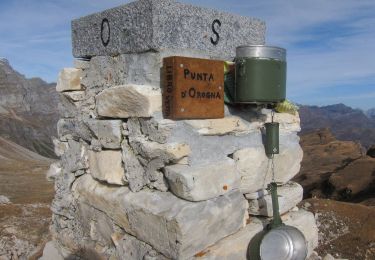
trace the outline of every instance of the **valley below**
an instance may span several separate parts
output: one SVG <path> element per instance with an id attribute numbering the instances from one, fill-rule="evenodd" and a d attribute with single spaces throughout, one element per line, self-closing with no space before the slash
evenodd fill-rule
<path id="1" fill-rule="evenodd" d="M 41 254 L 44 244 L 49 238 L 49 227 L 51 220 L 51 215 L 50 206 L 54 193 L 53 183 L 46 180 L 46 173 L 53 160 L 46 158 L 10 141 L 0 137 L 0 195 L 3 199 L 3 203 L 0 202 L 0 259 L 8 259 L 5 257 L 11 257 L 11 259 L 26 259 L 26 257 L 37 259 L 36 257 Z"/>

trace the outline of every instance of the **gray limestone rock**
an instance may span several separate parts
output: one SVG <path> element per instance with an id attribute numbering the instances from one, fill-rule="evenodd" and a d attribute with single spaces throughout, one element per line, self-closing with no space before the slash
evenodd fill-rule
<path id="1" fill-rule="evenodd" d="M 85 59 L 75 59 L 74 62 L 74 67 L 77 69 L 82 69 L 82 70 L 90 68 L 89 67 L 89 60 Z"/>
<path id="2" fill-rule="evenodd" d="M 297 132 L 301 131 L 300 122 L 300 118 L 298 113 L 297 111 L 295 115 L 294 115 L 287 113 L 274 113 L 274 119 L 272 119 L 276 122 L 279 122 L 280 126 L 279 124 L 280 131 L 289 132 Z M 265 122 L 270 122 L 272 121 L 271 110 L 269 109 L 262 109 L 261 112 L 265 117 Z"/>
<path id="3" fill-rule="evenodd" d="M 63 155 L 68 148 L 68 143 L 66 142 L 61 142 L 56 138 L 52 138 L 52 139 L 54 146 L 54 150 L 55 154 L 59 157 Z"/>
<path id="4" fill-rule="evenodd" d="M 129 139 L 134 139 L 134 138 L 142 136 L 140 121 L 140 119 L 138 118 L 129 118 L 127 122 L 127 126 L 128 134 Z"/>
<path id="5" fill-rule="evenodd" d="M 116 247 L 116 252 L 120 260 L 121 259 L 141 259 L 148 260 L 146 259 L 152 260 L 150 259 L 161 260 L 167 260 L 167 258 L 165 257 L 153 250 L 151 246 L 142 241 L 141 241 L 134 237 L 125 233 L 120 239 L 117 239 L 115 243 Z"/>
<path id="6" fill-rule="evenodd" d="M 148 141 L 145 137 L 134 137 L 130 142 L 131 147 L 140 155 L 147 160 L 159 159 L 164 162 L 176 162 L 189 155 L 191 152 L 189 145 L 185 143 L 171 143 L 161 144 L 157 142 Z"/>
<path id="7" fill-rule="evenodd" d="M 73 56 L 78 57 L 89 57 L 103 55 L 113 56 L 124 53 L 145 52 L 151 50 L 158 50 L 170 48 L 177 48 L 202 50 L 223 57 L 235 57 L 235 47 L 242 45 L 257 44 L 264 44 L 265 23 L 257 19 L 240 16 L 205 8 L 179 3 L 172 0 L 141 0 L 74 20 L 72 26 Z"/>
<path id="8" fill-rule="evenodd" d="M 83 74 L 81 82 L 88 90 L 92 90 L 97 93 L 111 86 L 132 84 L 141 85 L 147 85 L 159 88 L 161 87 L 161 71 L 163 64 L 163 58 L 171 56 L 180 56 L 202 58 L 210 59 L 211 58 L 218 58 L 208 55 L 206 52 L 186 49 L 165 49 L 158 52 L 150 51 L 144 53 L 130 54 L 123 54 L 115 57 L 109 56 L 99 56 L 93 57 L 90 61 L 90 67 L 82 72 Z"/>
<path id="9" fill-rule="evenodd" d="M 272 162 L 268 158 L 265 153 L 263 144 L 259 144 L 257 145 L 252 145 L 238 150 L 233 153 L 233 159 L 236 161 L 237 167 L 241 175 L 241 191 L 244 193 L 252 193 L 267 187 L 267 184 L 271 182 L 272 178 Z M 299 138 L 295 132 L 280 133 L 280 154 L 275 155 L 274 158 L 275 180 L 278 182 L 285 183 L 290 180 L 299 172 L 301 159 L 302 161 L 303 152 L 299 144 Z"/>
<path id="10" fill-rule="evenodd" d="M 125 175 L 126 180 L 129 184 L 129 188 L 134 192 L 141 190 L 149 182 L 144 169 L 135 154 L 131 147 L 129 146 L 128 142 L 125 138 L 122 143 L 122 159 L 124 163 Z"/>
<path id="11" fill-rule="evenodd" d="M 99 116 L 115 118 L 144 117 L 151 117 L 153 113 L 161 111 L 161 103 L 162 99 L 160 90 L 156 90 L 149 86 L 139 85 L 121 85 L 106 89 L 96 96 L 96 102 L 97 112 Z"/>
<path id="12" fill-rule="evenodd" d="M 217 119 L 191 120 L 185 120 L 185 123 L 192 127 L 201 135 L 216 135 L 220 136 L 225 135 L 245 135 L 260 129 L 261 123 L 259 122 L 250 123 L 243 120 L 239 117 L 235 116 L 228 116 L 223 118 Z"/>
<path id="13" fill-rule="evenodd" d="M 67 150 L 61 157 L 62 164 L 65 171 L 74 172 L 78 170 L 85 169 L 89 168 L 88 167 L 88 145 L 82 141 L 78 142 L 73 140 L 68 140 L 68 148 Z"/>
<path id="14" fill-rule="evenodd" d="M 47 180 L 52 181 L 54 180 L 57 175 L 59 175 L 62 169 L 61 166 L 61 162 L 59 161 L 52 163 L 49 168 L 46 174 L 46 176 Z"/>
<path id="15" fill-rule="evenodd" d="M 89 150 L 88 152 L 89 162 L 89 171 L 92 176 L 97 179 L 101 181 L 106 182 L 110 184 L 120 185 L 124 185 L 124 169 L 122 163 L 122 155 L 121 150 L 108 150 L 97 152 Z"/>
<path id="16" fill-rule="evenodd" d="M 86 124 L 92 132 L 95 138 L 97 138 L 100 143 L 104 148 L 111 149 L 119 149 L 121 146 L 122 136 L 121 132 L 122 122 L 121 120 L 99 120 L 89 119 L 85 121 Z"/>
<path id="17" fill-rule="evenodd" d="M 147 171 L 147 175 L 150 181 L 150 182 L 148 185 L 148 187 L 162 191 L 166 192 L 169 188 L 169 186 L 168 182 L 161 171 L 157 170 L 155 170 L 151 172 Z"/>
<path id="18" fill-rule="evenodd" d="M 253 217 L 246 227 L 238 232 L 221 240 L 217 243 L 201 252 L 200 256 L 194 257 L 190 259 L 209 260 L 243 260 L 247 259 L 249 241 L 258 233 L 262 231 L 264 226 L 269 223 L 269 219 L 262 219 Z M 302 210 L 285 214 L 282 218 L 285 224 L 294 226 L 300 230 L 306 238 L 308 250 L 308 256 L 312 253 L 314 248 L 317 246 L 318 232 L 313 213 Z"/>
<path id="19" fill-rule="evenodd" d="M 48 241 L 50 242 L 47 242 L 43 250 L 43 254 L 42 257 L 39 258 L 39 260 L 48 260 L 52 259 L 57 260 L 64 260 L 63 256 L 60 254 L 57 248 L 57 247 L 53 241 Z"/>
<path id="20" fill-rule="evenodd" d="M 214 136 L 203 136 L 201 135 L 190 127 L 183 121 L 176 121 L 176 125 L 167 140 L 168 143 L 179 142 L 183 142 L 189 144 L 191 151 L 189 162 L 192 166 L 203 164 L 209 162 L 214 162 L 224 160 L 226 159 L 239 149 L 247 147 L 262 147 L 262 137 L 260 129 L 253 131 L 245 135 L 237 136 L 232 135 Z"/>
<path id="21" fill-rule="evenodd" d="M 9 204 L 10 202 L 9 198 L 3 195 L 0 195 L 0 205 L 5 204 Z"/>
<path id="22" fill-rule="evenodd" d="M 182 200 L 167 192 L 143 190 L 133 194 L 127 187 L 115 188 L 103 185 L 93 179 L 88 175 L 82 175 L 73 185 L 73 190 L 76 198 L 104 212 L 109 216 L 128 233 L 149 244 L 164 255 L 174 259 L 184 259 L 192 256 L 221 239 L 238 231 L 244 224 L 246 220 L 247 203 L 240 192 L 233 192 L 208 201 L 198 202 L 190 202 Z"/>
<path id="23" fill-rule="evenodd" d="M 79 104 L 76 102 L 75 102 L 68 97 L 66 96 L 62 93 L 60 93 L 59 98 L 58 109 L 59 113 L 62 118 L 73 118 L 77 116 L 79 112 L 78 110 Z"/>
<path id="24" fill-rule="evenodd" d="M 172 192 L 179 197 L 191 201 L 199 201 L 211 199 L 222 195 L 236 189 L 239 189 L 240 185 L 240 176 L 235 167 L 235 164 L 233 160 L 228 158 L 228 159 L 218 162 L 213 162 L 207 165 L 191 167 L 182 165 L 173 165 L 165 167 L 165 174 Z"/>
<path id="25" fill-rule="evenodd" d="M 74 68 L 64 68 L 59 73 L 56 87 L 56 91 L 60 92 L 67 91 L 82 90 L 81 79 L 82 74 L 82 70 Z"/>
<path id="26" fill-rule="evenodd" d="M 290 182 L 278 187 L 278 191 L 279 211 L 281 215 L 285 213 L 294 207 L 302 200 L 303 196 L 303 190 L 302 186 L 297 183 L 293 182 Z M 249 200 L 249 213 L 252 215 L 259 215 L 271 217 L 273 216 L 272 200 L 270 193 L 260 197 L 256 199 Z"/>
<path id="27" fill-rule="evenodd" d="M 142 132 L 149 140 L 160 143 L 166 143 L 166 141 L 172 130 L 176 125 L 175 121 L 167 119 L 154 120 L 156 119 L 154 118 L 140 118 L 139 121 L 141 126 L 141 130 Z"/>
<path id="28" fill-rule="evenodd" d="M 68 92 L 64 92 L 61 94 L 73 101 L 81 101 L 85 99 L 86 98 L 85 95 L 86 97 L 85 91 L 72 91 Z"/>
<path id="29" fill-rule="evenodd" d="M 57 124 L 57 128 L 58 136 L 61 141 L 66 141 L 70 139 L 79 140 L 80 138 L 88 142 L 90 142 L 92 138 L 92 133 L 85 123 L 81 120 L 75 119 L 60 119 Z"/>

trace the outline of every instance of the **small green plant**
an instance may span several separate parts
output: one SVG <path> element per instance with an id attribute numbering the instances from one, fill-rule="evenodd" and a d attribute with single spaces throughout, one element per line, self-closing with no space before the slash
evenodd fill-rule
<path id="1" fill-rule="evenodd" d="M 298 112 L 299 107 L 290 101 L 288 100 L 284 100 L 284 101 L 277 104 L 275 108 L 275 111 L 281 113 L 288 113 L 294 115 Z"/>

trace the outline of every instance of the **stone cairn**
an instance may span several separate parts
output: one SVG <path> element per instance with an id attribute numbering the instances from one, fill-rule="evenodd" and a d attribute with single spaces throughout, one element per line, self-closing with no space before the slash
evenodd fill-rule
<path id="1" fill-rule="evenodd" d="M 115 259 L 245 259 L 248 245 L 252 237 L 263 229 L 272 215 L 271 199 L 265 188 L 271 180 L 270 163 L 265 153 L 262 138 L 263 124 L 271 120 L 271 111 L 266 109 L 241 107 L 225 107 L 225 118 L 201 120 L 169 120 L 162 117 L 161 70 L 163 57 L 181 56 L 230 60 L 234 59 L 236 46 L 247 44 L 264 44 L 265 25 L 262 21 L 184 4 L 169 0 L 141 0 L 72 21 L 73 54 L 77 58 L 74 68 L 65 68 L 60 72 L 56 89 L 59 93 L 61 118 L 58 123 L 58 138 L 54 141 L 56 154 L 61 157 L 55 180 L 56 195 L 52 205 L 53 221 L 51 228 L 54 246 L 63 257 L 73 257 Z M 279 189 L 280 210 L 284 222 L 300 229 L 308 240 L 309 255 L 317 244 L 317 229 L 313 214 L 295 207 L 302 199 L 303 190 L 299 184 L 289 181 L 298 173 L 303 153 L 296 133 L 300 130 L 299 116 L 277 113 L 274 118 L 280 125 L 280 154 L 275 156 L 276 181 L 284 184 Z"/>

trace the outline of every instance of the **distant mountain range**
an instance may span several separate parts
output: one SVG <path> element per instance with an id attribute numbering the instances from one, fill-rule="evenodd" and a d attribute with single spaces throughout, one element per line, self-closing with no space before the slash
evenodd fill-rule
<path id="1" fill-rule="evenodd" d="M 35 78 L 27 79 L 12 68 L 6 59 L 0 59 L 0 136 L 8 139 L 18 144 L 42 155 L 49 157 L 55 157 L 53 150 L 53 146 L 51 136 L 56 136 L 56 124 L 59 117 L 57 106 L 58 104 L 58 95 L 55 89 L 55 83 L 47 83 L 39 78 Z"/>
<path id="2" fill-rule="evenodd" d="M 370 118 L 371 119 L 375 120 L 375 108 L 371 108 L 373 109 L 370 109 L 365 112 L 366 116 Z"/>
<path id="3" fill-rule="evenodd" d="M 370 146 L 375 144 L 375 109 L 369 109 L 366 113 L 359 109 L 354 109 L 343 104 L 336 104 L 334 105 L 324 106 L 320 107 L 316 106 L 310 106 L 300 105 L 301 128 L 302 128 L 301 134 L 312 132 L 319 129 L 328 128 L 330 129 L 337 139 L 341 140 L 356 141 L 361 143 L 365 148 L 369 148 Z"/>

